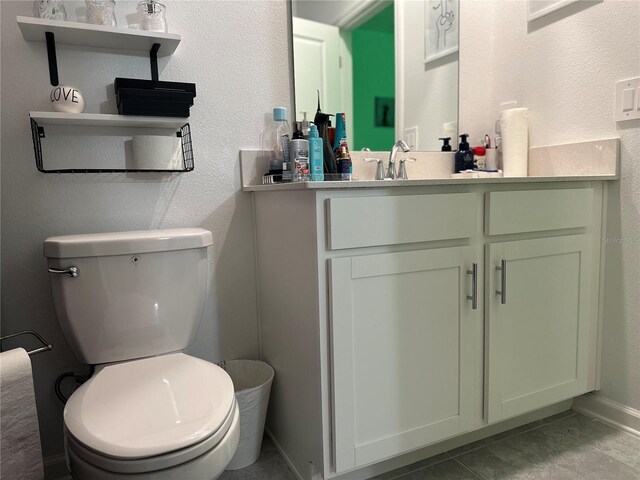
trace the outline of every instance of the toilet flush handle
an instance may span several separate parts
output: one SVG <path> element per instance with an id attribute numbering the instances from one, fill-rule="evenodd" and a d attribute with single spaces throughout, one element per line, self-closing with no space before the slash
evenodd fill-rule
<path id="1" fill-rule="evenodd" d="M 60 269 L 50 268 L 48 269 L 49 273 L 60 274 L 65 274 L 70 277 L 74 277 L 72 278 L 78 277 L 79 273 L 79 271 L 77 267 L 73 266 L 65 269 Z"/>

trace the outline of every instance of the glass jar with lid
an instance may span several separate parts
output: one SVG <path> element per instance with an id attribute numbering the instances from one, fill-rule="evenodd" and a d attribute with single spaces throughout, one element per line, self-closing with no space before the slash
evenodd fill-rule
<path id="1" fill-rule="evenodd" d="M 139 28 L 143 30 L 159 32 L 167 32 L 168 28 L 165 14 L 166 8 L 164 4 L 151 0 L 143 0 L 137 4 L 139 19 Z"/>

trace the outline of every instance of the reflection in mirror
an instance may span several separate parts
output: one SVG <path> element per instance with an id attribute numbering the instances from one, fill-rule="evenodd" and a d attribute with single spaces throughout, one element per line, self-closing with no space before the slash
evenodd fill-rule
<path id="1" fill-rule="evenodd" d="M 459 0 L 292 0 L 295 95 L 296 119 L 301 121 L 304 111 L 312 121 L 318 106 L 318 92 L 322 111 L 332 114 L 344 111 L 347 122 L 347 138 L 350 149 L 389 150 L 396 140 L 404 139 L 414 151 L 440 151 L 440 137 L 451 137 L 454 150 L 456 145 L 458 110 L 458 56 Z"/>

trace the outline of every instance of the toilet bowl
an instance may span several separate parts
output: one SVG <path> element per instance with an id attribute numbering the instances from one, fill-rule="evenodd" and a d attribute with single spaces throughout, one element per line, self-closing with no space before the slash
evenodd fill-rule
<path id="1" fill-rule="evenodd" d="M 76 478 L 101 480 L 126 478 L 162 480 L 172 478 L 214 479 L 220 475 L 233 456 L 239 440 L 239 412 L 236 404 L 232 382 L 224 370 L 213 364 L 181 353 L 177 353 L 103 366 L 71 396 L 64 409 L 65 440 L 70 468 Z"/>
<path id="2" fill-rule="evenodd" d="M 211 243 L 211 233 L 201 228 L 52 237 L 44 241 L 58 320 L 73 352 L 80 362 L 96 366 L 93 376 L 71 395 L 64 408 L 64 430 L 67 464 L 74 480 L 216 480 L 234 456 L 240 437 L 239 413 L 231 377 L 217 365 L 182 353 L 195 337 L 204 308 L 207 280 L 207 248 Z"/>

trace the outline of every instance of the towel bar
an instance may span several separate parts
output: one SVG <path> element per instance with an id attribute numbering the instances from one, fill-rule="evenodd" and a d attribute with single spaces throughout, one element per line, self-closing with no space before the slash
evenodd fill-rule
<path id="1" fill-rule="evenodd" d="M 35 336 L 42 344 L 44 346 L 27 352 L 29 356 L 43 352 L 52 350 L 52 345 L 45 341 L 42 336 L 40 336 L 37 332 L 28 330 L 29 331 L 25 331 L 16 333 L 0 337 L 0 342 L 7 339 L 21 335 L 28 334 Z"/>

